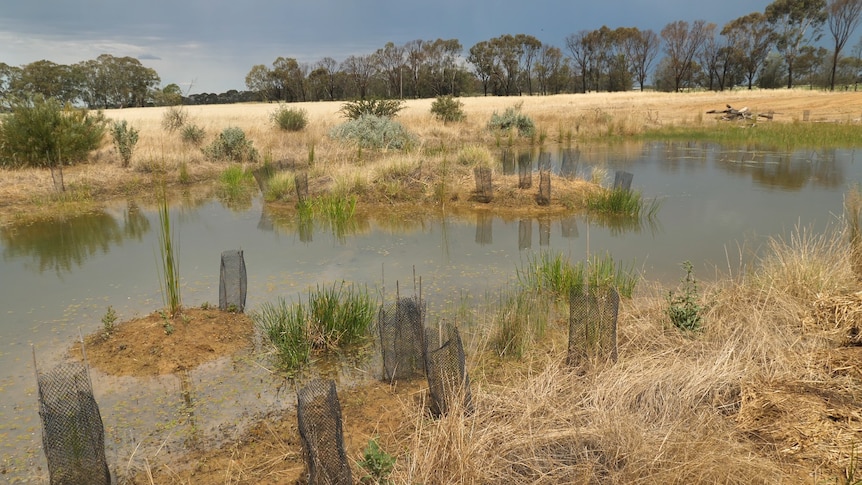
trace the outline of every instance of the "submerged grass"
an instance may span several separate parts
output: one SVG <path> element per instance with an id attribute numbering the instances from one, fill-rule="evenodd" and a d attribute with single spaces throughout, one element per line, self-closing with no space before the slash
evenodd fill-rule
<path id="1" fill-rule="evenodd" d="M 844 122 L 817 123 L 809 122 L 776 123 L 760 121 L 761 122 L 741 124 L 734 122 L 722 122 L 716 125 L 676 125 L 652 129 L 637 136 L 637 138 L 645 140 L 678 141 L 710 141 L 730 145 L 742 145 L 755 144 L 764 148 L 777 149 L 815 148 L 826 147 L 862 147 L 862 139 L 858 136 L 859 124 Z"/>

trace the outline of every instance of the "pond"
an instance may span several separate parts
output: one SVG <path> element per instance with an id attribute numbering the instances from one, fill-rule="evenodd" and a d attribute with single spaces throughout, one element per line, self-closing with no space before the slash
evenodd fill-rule
<path id="1" fill-rule="evenodd" d="M 217 303 L 220 253 L 230 249 L 243 249 L 248 273 L 248 312 L 279 296 L 296 301 L 312 287 L 346 281 L 366 285 L 377 294 L 393 298 L 397 282 L 401 294 L 412 294 L 419 278 L 431 311 L 485 298 L 514 285 L 520 264 L 537 251 L 561 252 L 576 262 L 591 254 L 608 254 L 634 268 L 648 280 L 674 286 L 683 274 L 680 263 L 690 259 L 700 280 L 739 264 L 740 254 L 751 254 L 770 236 L 785 236 L 797 225 L 821 232 L 840 218 L 844 192 L 862 178 L 858 150 L 833 149 L 786 152 L 736 148 L 696 142 L 672 143 L 649 142 L 607 146 L 580 146 L 502 155 L 498 170 L 515 174 L 519 156 L 535 171 L 539 160 L 546 160 L 552 171 L 586 177 L 600 172 L 609 186 L 618 170 L 633 174 L 632 188 L 662 203 L 655 220 L 615 222 L 588 216 L 503 218 L 481 212 L 457 215 L 433 213 L 360 220 L 346 233 L 335 233 L 327 227 L 299 227 L 292 218 L 274 214 L 256 197 L 239 207 L 215 199 L 179 201 L 171 210 L 178 236 L 182 295 L 185 306 Z M 121 320 L 146 314 L 162 307 L 158 273 L 158 215 L 131 201 L 104 210 L 0 229 L 0 273 L 2 277 L 0 336 L 0 434 L 7 477 L 24 482 L 45 476 L 33 366 L 34 354 L 41 370 L 55 365 L 73 340 L 98 330 L 108 305 L 115 309 Z M 217 361 L 182 377 L 109 379 L 94 372 L 94 387 L 108 434 L 109 464 L 127 459 L 137 441 L 163 442 L 165 429 L 159 426 L 180 412 L 189 384 L 195 389 L 200 432 L 228 436 L 240 413 L 247 417 L 295 403 L 279 386 L 283 383 L 249 359 Z"/>

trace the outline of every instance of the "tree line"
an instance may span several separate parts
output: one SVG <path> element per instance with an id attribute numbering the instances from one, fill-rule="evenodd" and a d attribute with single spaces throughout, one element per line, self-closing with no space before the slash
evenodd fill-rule
<path id="1" fill-rule="evenodd" d="M 371 98 L 415 98 L 482 94 L 500 96 L 639 90 L 680 91 L 694 89 L 723 90 L 739 86 L 773 88 L 806 85 L 823 89 L 857 84 L 862 74 L 862 40 L 846 55 L 847 43 L 859 24 L 862 0 L 775 0 L 761 12 L 753 12 L 735 19 L 720 27 L 704 20 L 670 22 L 659 32 L 629 27 L 583 30 L 566 36 L 564 47 L 555 47 L 527 34 L 507 34 L 481 41 L 465 50 L 457 39 L 413 40 L 399 46 L 391 42 L 372 53 L 350 56 L 340 62 L 327 56 L 311 64 L 280 56 L 270 65 L 253 65 L 245 78 L 246 91 L 231 90 L 221 94 L 205 93 L 184 97 L 176 83 L 159 89 L 160 78 L 154 69 L 145 67 L 135 58 L 106 55 L 66 67 L 44 60 L 16 68 L 0 62 L 0 100 L 35 93 L 94 108 L 179 104 L 200 104 L 251 101 L 281 101 L 285 102 Z"/>

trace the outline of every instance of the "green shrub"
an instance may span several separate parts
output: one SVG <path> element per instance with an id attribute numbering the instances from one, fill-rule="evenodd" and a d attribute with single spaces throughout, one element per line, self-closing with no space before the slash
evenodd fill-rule
<path id="1" fill-rule="evenodd" d="M 188 119 L 188 114 L 183 106 L 170 106 L 164 113 L 162 119 L 162 127 L 168 132 L 172 133 L 184 127 Z"/>
<path id="2" fill-rule="evenodd" d="M 699 297 L 696 280 L 693 276 L 693 268 L 691 262 L 685 260 L 682 264 L 686 274 L 681 283 L 682 286 L 680 294 L 669 290 L 667 298 L 668 305 L 667 314 L 674 326 L 682 330 L 689 331 L 695 331 L 700 329 L 702 308 L 699 302 Z"/>
<path id="3" fill-rule="evenodd" d="M 0 166 L 11 167 L 57 167 L 61 165 L 69 165 L 86 160 L 89 153 L 100 146 L 105 134 L 107 122 L 101 112 L 93 114 L 86 110 L 73 108 L 69 105 L 64 106 L 56 99 L 37 96 L 30 99 L 13 102 L 10 113 L 5 116 L 0 127 Z"/>
<path id="4" fill-rule="evenodd" d="M 205 130 L 199 126 L 192 124 L 184 126 L 181 132 L 181 138 L 183 142 L 197 146 L 201 145 L 205 136 Z"/>
<path id="5" fill-rule="evenodd" d="M 399 123 L 387 117 L 370 114 L 365 114 L 356 119 L 352 119 L 333 128 L 330 132 L 331 138 L 356 142 L 362 148 L 393 149 L 403 149 L 413 145 L 414 137 Z"/>
<path id="6" fill-rule="evenodd" d="M 136 144 L 138 140 L 139 131 L 133 127 L 128 126 L 125 119 L 120 121 L 115 121 L 111 126 L 111 134 L 114 145 L 121 157 L 123 167 L 128 167 Z"/>
<path id="7" fill-rule="evenodd" d="M 259 157 L 257 150 L 253 146 L 252 141 L 246 138 L 244 131 L 240 128 L 236 127 L 230 127 L 223 130 L 217 139 L 211 144 L 203 148 L 204 155 L 211 160 L 225 160 L 237 162 L 252 161 L 256 161 Z"/>
<path id="8" fill-rule="evenodd" d="M 363 452 L 363 459 L 357 463 L 368 473 L 361 478 L 361 483 L 368 483 L 382 485 L 391 483 L 389 477 L 396 461 L 396 458 L 382 450 L 375 439 L 371 439 Z"/>
<path id="9" fill-rule="evenodd" d="M 304 109 L 292 108 L 282 105 L 271 115 L 272 122 L 279 128 L 286 131 L 302 131 L 307 125 L 308 121 L 307 117 L 307 113 Z"/>
<path id="10" fill-rule="evenodd" d="M 393 118 L 404 108 L 403 101 L 392 99 L 360 99 L 344 103 L 339 111 L 347 118 L 351 120 L 355 120 L 368 115 L 385 118 Z"/>
<path id="11" fill-rule="evenodd" d="M 531 118 L 521 113 L 519 104 L 513 107 L 507 108 L 503 114 L 493 113 L 488 125 L 489 129 L 503 131 L 517 130 L 519 136 L 526 137 L 532 137 L 535 131 L 535 125 Z"/>
<path id="12" fill-rule="evenodd" d="M 431 106 L 430 110 L 436 119 L 445 122 L 456 122 L 463 121 L 466 117 L 466 116 L 463 110 L 463 103 L 450 95 L 437 97 Z"/>

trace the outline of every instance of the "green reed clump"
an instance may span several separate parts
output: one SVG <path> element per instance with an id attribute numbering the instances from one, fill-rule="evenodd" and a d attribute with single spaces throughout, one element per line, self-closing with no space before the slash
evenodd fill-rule
<path id="1" fill-rule="evenodd" d="M 586 198 L 586 205 L 588 210 L 604 214 L 612 214 L 638 218 L 643 217 L 650 219 L 654 217 L 658 211 L 660 204 L 657 199 L 653 199 L 649 202 L 645 201 L 639 191 L 628 190 L 620 188 L 615 189 L 599 191 L 589 194 Z"/>
<path id="2" fill-rule="evenodd" d="M 521 358 L 535 341 L 543 337 L 548 326 L 550 305 L 545 296 L 538 292 L 526 290 L 513 292 L 502 295 L 494 318 L 495 326 L 492 332 L 490 341 L 491 346 L 498 355 L 516 358 Z"/>
<path id="3" fill-rule="evenodd" d="M 178 242 L 177 237 L 172 228 L 167 198 L 163 191 L 160 198 L 158 210 L 159 220 L 159 245 L 161 269 L 160 274 L 160 286 L 164 303 L 171 315 L 178 313 L 181 308 L 180 280 L 179 273 Z"/>
<path id="4" fill-rule="evenodd" d="M 219 195 L 229 200 L 234 200 L 250 196 L 252 191 L 256 187 L 253 172 L 238 164 L 234 164 L 223 170 L 219 176 L 218 181 L 218 187 Z"/>
<path id="5" fill-rule="evenodd" d="M 376 303 L 367 290 L 353 286 L 347 286 L 343 282 L 327 287 L 317 287 L 315 291 L 309 291 L 307 307 L 308 320 L 316 347 L 330 349 L 344 347 L 361 343 L 369 336 L 376 312 Z"/>
<path id="6" fill-rule="evenodd" d="M 529 256 L 516 271 L 518 281 L 522 288 L 533 291 L 550 292 L 560 298 L 567 298 L 571 291 L 583 292 L 587 289 L 598 289 L 614 286 L 622 296 L 630 299 L 639 280 L 632 266 L 626 266 L 619 262 L 615 262 L 608 253 L 600 257 L 595 255 L 586 262 L 580 261 L 574 264 L 566 257 L 559 253 L 540 252 Z"/>
<path id="7" fill-rule="evenodd" d="M 264 198 L 267 202 L 271 202 L 285 199 L 291 195 L 295 190 L 295 178 L 293 174 L 289 172 L 280 172 L 268 178 L 264 192 Z"/>
<path id="8" fill-rule="evenodd" d="M 268 341 L 274 346 L 280 368 L 290 371 L 298 369 L 309 360 L 311 349 L 311 340 L 306 323 L 305 313 L 301 305 L 294 305 L 288 306 L 284 298 L 279 298 L 275 303 L 267 302 L 263 303 L 258 311 L 252 313 L 251 317 Z"/>
<path id="9" fill-rule="evenodd" d="M 282 299 L 262 305 L 260 310 L 253 313 L 252 318 L 275 349 L 279 364 L 284 370 L 296 370 L 308 361 L 312 350 L 333 351 L 346 348 L 366 342 L 370 334 L 376 312 L 377 304 L 366 289 L 360 288 L 340 282 L 329 286 L 317 286 L 314 290 L 310 289 L 306 300 L 289 305 Z"/>

